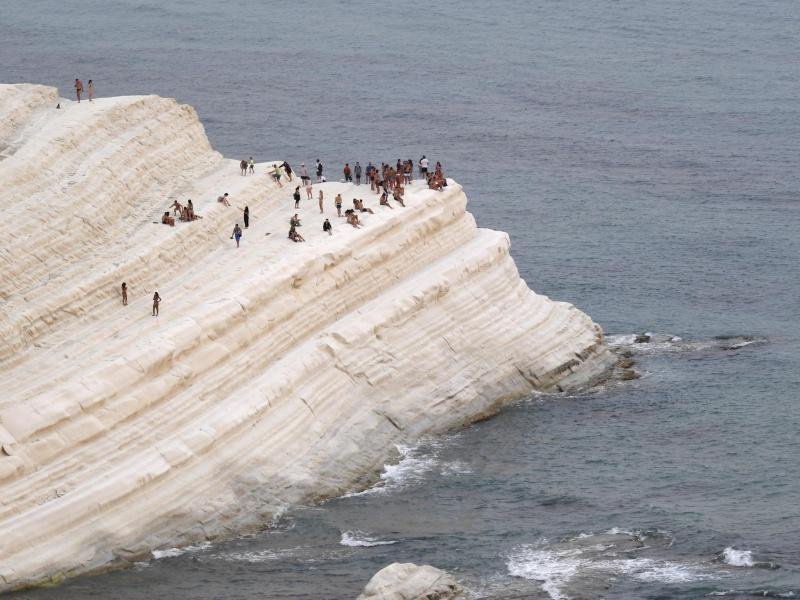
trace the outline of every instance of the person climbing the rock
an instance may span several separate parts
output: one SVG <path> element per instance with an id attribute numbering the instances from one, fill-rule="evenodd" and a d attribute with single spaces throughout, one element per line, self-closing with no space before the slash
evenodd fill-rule
<path id="1" fill-rule="evenodd" d="M 248 166 L 246 160 L 242 159 L 240 162 L 240 173 L 243 177 L 247 175 L 247 170 Z"/>
<path id="2" fill-rule="evenodd" d="M 159 308 L 161 300 L 162 300 L 157 290 L 155 292 L 153 297 L 152 316 L 159 316 Z"/>
<path id="3" fill-rule="evenodd" d="M 297 213 L 296 212 L 290 220 L 290 225 L 294 227 L 300 227 L 301 225 L 301 221 Z"/>
<path id="4" fill-rule="evenodd" d="M 337 212 L 337 216 L 340 217 L 342 216 L 341 212 L 342 202 L 341 194 L 337 194 L 335 198 L 335 205 Z"/>
<path id="5" fill-rule="evenodd" d="M 349 165 L 349 163 L 346 163 L 343 169 L 343 171 L 344 179 L 346 183 L 348 182 L 352 183 L 352 178 L 351 169 Z"/>
<path id="6" fill-rule="evenodd" d="M 357 160 L 356 162 L 353 169 L 355 178 L 355 184 L 357 185 L 361 185 L 362 168 L 359 162 Z"/>
<path id="7" fill-rule="evenodd" d="M 293 178 L 293 172 L 288 162 L 284 161 L 281 165 L 285 172 L 289 181 L 291 182 Z"/>
<path id="8" fill-rule="evenodd" d="M 128 303 L 127 286 L 126 282 L 122 282 L 121 289 L 122 301 L 122 305 L 126 307 Z"/>
<path id="9" fill-rule="evenodd" d="M 280 167 L 276 164 L 273 164 L 273 169 L 272 176 L 275 181 L 279 186 L 280 187 L 282 187 L 281 178 L 281 171 Z"/>
<path id="10" fill-rule="evenodd" d="M 236 223 L 232 233 L 231 239 L 235 238 L 237 249 L 240 245 L 240 240 L 242 236 L 242 231 L 238 223 Z"/>
<path id="11" fill-rule="evenodd" d="M 74 86 L 76 93 L 77 98 L 77 102 L 80 103 L 81 99 L 81 95 L 83 91 L 83 84 L 81 80 L 77 78 L 75 80 Z"/>
<path id="12" fill-rule="evenodd" d="M 320 188 L 319 192 L 318 199 L 320 214 L 323 214 L 323 198 L 324 200 L 323 193 L 323 192 Z"/>
<path id="13" fill-rule="evenodd" d="M 295 204 L 294 206 L 296 209 L 299 208 L 301 196 L 300 191 L 300 186 L 297 186 L 294 192 L 293 197 Z"/>
<path id="14" fill-rule="evenodd" d="M 224 193 L 224 194 L 218 197 L 217 201 L 225 206 L 229 207 L 230 203 L 228 197 L 228 193 Z"/>
<path id="15" fill-rule="evenodd" d="M 316 162 L 316 170 L 317 182 L 320 183 L 323 181 L 323 166 L 319 159 L 317 159 Z"/>
<path id="16" fill-rule="evenodd" d="M 173 215 L 178 216 L 182 214 L 182 210 L 183 208 L 181 204 L 179 203 L 177 199 L 176 199 L 171 206 L 169 207 L 173 209 Z"/>
<path id="17" fill-rule="evenodd" d="M 326 218 L 322 226 L 323 232 L 327 232 L 330 235 L 332 235 L 332 226 L 328 218 Z"/>
<path id="18" fill-rule="evenodd" d="M 253 158 L 252 155 L 249 159 L 248 163 L 249 169 L 249 173 L 254 174 L 255 174 L 255 163 Z"/>
<path id="19" fill-rule="evenodd" d="M 89 81 L 88 79 L 87 89 L 88 99 L 91 103 L 92 102 L 94 94 L 94 86 L 93 81 L 91 78 Z"/>
<path id="20" fill-rule="evenodd" d="M 243 211 L 243 216 L 244 226 L 245 228 L 249 228 L 249 208 L 246 204 Z"/>

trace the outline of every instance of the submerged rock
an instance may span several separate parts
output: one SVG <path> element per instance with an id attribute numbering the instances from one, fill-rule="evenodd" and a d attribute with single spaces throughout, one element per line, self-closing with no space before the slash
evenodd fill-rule
<path id="1" fill-rule="evenodd" d="M 464 589 L 447 573 L 429 565 L 418 566 L 412 563 L 394 563 L 382 569 L 371 578 L 358 600 L 446 600 L 458 597 Z"/>
<path id="2" fill-rule="evenodd" d="M 624 381 L 632 380 L 640 378 L 640 374 L 632 370 L 628 369 L 629 370 L 623 370 L 620 375 L 620 379 Z"/>
<path id="3" fill-rule="evenodd" d="M 637 334 L 634 339 L 634 343 L 647 343 L 651 341 L 651 336 L 647 334 Z"/>

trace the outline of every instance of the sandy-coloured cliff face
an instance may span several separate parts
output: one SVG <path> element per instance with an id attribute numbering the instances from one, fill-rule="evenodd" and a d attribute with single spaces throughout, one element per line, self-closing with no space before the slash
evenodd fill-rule
<path id="1" fill-rule="evenodd" d="M 79 104 L 59 99 L 55 89 L 40 86 L 0 85 L 0 445 L 0 589 L 96 569 L 143 555 L 154 548 L 231 535 L 265 522 L 292 504 L 316 500 L 366 485 L 391 456 L 395 445 L 474 421 L 534 389 L 566 389 L 600 378 L 612 362 L 599 327 L 575 307 L 533 293 L 518 276 L 505 233 L 477 229 L 462 188 L 453 181 L 442 193 L 416 183 L 407 190 L 407 208 L 381 209 L 368 187 L 331 182 L 314 188 L 314 199 L 295 212 L 291 198 L 295 182 L 278 189 L 261 162 L 254 175 L 240 176 L 238 163 L 212 151 L 194 109 L 154 96 L 103 99 Z M 173 199 L 192 199 L 202 220 L 171 227 L 155 223 Z M 333 197 L 341 191 L 346 208 L 358 196 L 376 213 L 361 215 L 365 226 L 357 231 L 335 216 Z M 247 204 L 252 222 L 238 250 L 229 236 Z M 286 239 L 289 217 L 298 211 L 307 243 L 295 244 Z M 323 235 L 316 197 L 323 189 L 326 214 L 334 224 L 334 236 Z M 156 289 L 163 299 L 160 317 L 151 317 L 151 297 Z M 121 306 L 119 286 L 128 283 L 130 304 Z M 231 208 L 215 202 L 222 192 L 230 193 Z"/>

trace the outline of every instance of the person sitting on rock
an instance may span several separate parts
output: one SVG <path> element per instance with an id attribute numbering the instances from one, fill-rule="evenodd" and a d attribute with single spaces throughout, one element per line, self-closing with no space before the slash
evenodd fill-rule
<path id="1" fill-rule="evenodd" d="M 358 211 L 364 213 L 362 212 L 367 212 L 373 214 L 374 214 L 374 211 L 370 208 L 365 208 L 363 204 L 363 199 L 353 199 L 354 208 Z"/>
<path id="2" fill-rule="evenodd" d="M 288 238 L 294 242 L 305 242 L 304 238 L 297 232 L 295 226 L 291 225 L 289 231 Z"/>
<path id="3" fill-rule="evenodd" d="M 218 197 L 217 200 L 218 202 L 223 204 L 224 205 L 229 207 L 230 203 L 228 197 L 228 193 L 224 193 L 224 194 Z"/>
<path id="4" fill-rule="evenodd" d="M 290 226 L 295 227 L 299 227 L 301 226 L 301 222 L 299 217 L 297 213 L 296 212 L 292 218 L 291 216 L 290 222 Z"/>
<path id="5" fill-rule="evenodd" d="M 169 225 L 174 227 L 175 223 L 175 219 L 171 216 L 170 215 L 169 211 L 165 211 L 162 217 L 161 223 Z"/>
<path id="6" fill-rule="evenodd" d="M 191 221 L 188 208 L 184 205 L 181 209 L 181 213 L 180 218 L 181 221 Z"/>
<path id="7" fill-rule="evenodd" d="M 405 205 L 402 197 L 399 191 L 396 189 L 393 193 L 393 199 L 397 202 L 403 207 L 405 207 Z"/>
<path id="8" fill-rule="evenodd" d="M 332 235 L 332 226 L 328 218 L 326 218 L 322 226 L 323 232 L 327 232 L 330 235 Z"/>
<path id="9" fill-rule="evenodd" d="M 360 228 L 360 223 L 357 215 L 353 209 L 347 209 L 345 212 L 345 216 L 348 223 L 355 228 Z"/>
<path id="10" fill-rule="evenodd" d="M 386 206 L 390 208 L 390 209 L 394 209 L 393 208 L 389 203 L 388 198 L 388 193 L 385 191 L 381 194 L 379 204 L 382 206 Z"/>

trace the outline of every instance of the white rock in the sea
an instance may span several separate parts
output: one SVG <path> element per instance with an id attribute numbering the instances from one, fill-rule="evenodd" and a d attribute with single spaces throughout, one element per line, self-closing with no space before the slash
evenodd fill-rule
<path id="1" fill-rule="evenodd" d="M 463 589 L 448 573 L 429 565 L 418 566 L 412 563 L 394 563 L 382 569 L 371 578 L 358 600 L 446 600 L 457 597 Z"/>
<path id="2" fill-rule="evenodd" d="M 462 188 L 451 180 L 444 192 L 431 191 L 420 181 L 406 187 L 406 208 L 382 209 L 367 188 L 333 182 L 322 184 L 335 235 L 324 234 L 315 200 L 295 211 L 291 198 L 295 182 L 279 189 L 268 174 L 273 160 L 258 164 L 256 175 L 240 176 L 238 163 L 213 152 L 193 108 L 156 96 L 100 98 L 77 105 L 44 86 L 0 85 L 0 456 L 0 590 L 122 564 L 148 555 L 152 549 L 178 547 L 258 528 L 285 509 L 366 486 L 395 454 L 395 446 L 471 423 L 534 390 L 570 389 L 602 378 L 614 362 L 599 327 L 574 306 L 536 294 L 519 278 L 505 233 L 477 228 Z M 339 192 L 348 206 L 356 196 L 376 213 L 362 213 L 364 228 L 355 229 L 335 218 L 331 200 Z M 202 220 L 170 227 L 159 223 L 169 204 L 191 198 Z M 238 249 L 229 234 L 247 204 L 252 220 Z M 306 244 L 287 241 L 288 219 L 299 211 Z M 162 298 L 159 317 L 151 317 L 151 299 L 156 289 Z M 120 306 L 121 282 L 128 282 L 129 306 Z M 224 192 L 230 193 L 231 208 L 215 201 Z"/>

